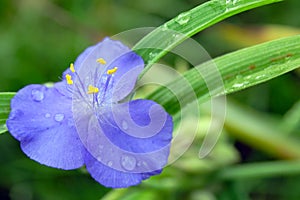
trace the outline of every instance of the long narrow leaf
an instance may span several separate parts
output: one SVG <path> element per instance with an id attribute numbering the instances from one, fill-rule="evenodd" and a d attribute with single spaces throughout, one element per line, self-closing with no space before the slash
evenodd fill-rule
<path id="1" fill-rule="evenodd" d="M 207 101 L 210 98 L 225 94 L 229 94 L 255 85 L 264 82 L 300 67 L 300 35 L 297 35 L 265 43 L 237 51 L 220 57 L 208 62 L 204 63 L 197 67 L 186 72 L 183 77 L 173 81 L 167 86 L 159 88 L 147 97 L 159 103 L 165 107 L 167 111 L 173 115 L 180 111 L 180 106 L 179 101 L 184 105 L 194 100 L 189 93 L 191 86 L 194 91 L 199 102 Z M 214 91 L 209 91 L 206 84 L 206 81 L 212 81 L 221 77 L 224 82 L 224 85 L 219 85 L 214 88 Z M 208 80 L 205 81 L 197 69 L 206 69 Z M 168 88 L 176 88 L 179 90 L 179 95 L 175 96 Z M 216 70 L 210 70 L 210 68 L 216 66 L 219 73 L 215 73 Z M 189 85 L 186 84 L 187 81 Z"/>
<path id="2" fill-rule="evenodd" d="M 16 94 L 14 93 L 10 93 L 6 92 L 4 93 L 0 93 L 0 134 L 1 134 L 7 131 L 6 124 L 5 126 L 6 120 L 10 111 L 10 102 L 11 98 Z"/>
<path id="3" fill-rule="evenodd" d="M 147 65 L 143 73 L 145 73 L 151 66 L 154 63 L 167 53 L 167 51 L 179 44 L 184 40 L 189 37 L 212 25 L 238 13 L 258 7 L 276 2 L 283 1 L 281 0 L 211 0 L 186 12 L 182 13 L 173 19 L 167 22 L 153 31 L 141 40 L 133 49 L 137 51 L 139 55 L 141 55 L 147 64 Z"/>

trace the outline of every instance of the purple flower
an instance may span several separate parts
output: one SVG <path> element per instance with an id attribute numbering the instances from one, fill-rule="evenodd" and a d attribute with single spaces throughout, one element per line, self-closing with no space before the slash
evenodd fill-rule
<path id="1" fill-rule="evenodd" d="M 169 153 L 173 127 L 172 118 L 166 113 L 162 107 L 153 101 L 140 99 L 127 102 L 123 100 L 133 91 L 138 76 L 143 69 L 144 65 L 142 58 L 121 43 L 107 38 L 101 42 L 86 49 L 69 68 L 63 74 L 63 81 L 56 83 L 51 88 L 41 85 L 29 85 L 19 91 L 11 102 L 11 112 L 7 124 L 9 131 L 16 139 L 20 141 L 23 152 L 31 158 L 44 165 L 68 170 L 78 168 L 84 165 L 93 178 L 105 186 L 115 188 L 126 187 L 137 184 L 153 175 L 158 174 L 167 163 Z"/>

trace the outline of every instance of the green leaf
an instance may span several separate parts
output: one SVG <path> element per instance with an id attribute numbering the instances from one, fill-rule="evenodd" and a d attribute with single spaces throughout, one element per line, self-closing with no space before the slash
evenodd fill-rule
<path id="1" fill-rule="evenodd" d="M 6 120 L 9 114 L 10 110 L 10 101 L 13 97 L 15 94 L 16 93 L 7 92 L 3 92 L 5 93 L 0 93 L 0 134 L 1 134 L 7 131 L 6 122 Z"/>
<path id="2" fill-rule="evenodd" d="M 279 176 L 279 177 L 286 176 L 292 176 L 299 175 L 300 173 L 300 161 L 296 160 L 297 161 L 273 161 L 257 163 L 253 163 L 240 165 L 235 166 L 221 170 L 217 175 L 217 177 L 222 179 L 229 180 L 233 180 L 244 179 L 249 180 L 250 178 L 254 179 L 261 178 L 265 178 Z"/>
<path id="3" fill-rule="evenodd" d="M 238 13 L 258 7 L 276 2 L 283 1 L 281 0 L 237 0 L 239 1 L 231 0 L 211 0 L 188 11 L 180 14 L 173 19 L 167 22 L 153 31 L 136 44 L 133 49 L 140 55 L 142 56 L 147 65 L 141 76 L 150 68 L 152 64 L 159 60 L 160 58 L 166 54 L 168 50 L 172 49 L 186 39 L 212 25 Z"/>
<path id="4" fill-rule="evenodd" d="M 188 71 L 180 78 L 173 81 L 167 85 L 159 88 L 147 97 L 161 104 L 169 113 L 174 115 L 181 110 L 179 100 L 183 106 L 194 100 L 190 95 L 191 87 L 194 91 L 199 102 L 204 102 L 213 97 L 225 94 L 229 94 L 255 85 L 264 82 L 300 67 L 300 35 L 297 35 L 265 43 L 233 52 L 202 64 Z M 206 84 L 206 81 L 210 82 L 220 78 L 220 75 L 225 85 L 216 85 L 213 89 L 213 91 L 209 91 Z M 206 76 L 210 80 L 204 80 L 198 70 L 201 69 L 205 69 L 207 73 Z M 176 97 L 168 88 L 177 88 L 178 92 Z M 219 73 L 216 73 L 214 66 L 216 66 Z"/>

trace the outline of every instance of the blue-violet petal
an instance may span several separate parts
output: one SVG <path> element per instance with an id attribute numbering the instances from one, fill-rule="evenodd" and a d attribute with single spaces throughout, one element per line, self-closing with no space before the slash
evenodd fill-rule
<path id="1" fill-rule="evenodd" d="M 53 167 L 64 169 L 74 169 L 83 166 L 83 155 L 85 150 L 76 132 L 76 131 L 71 113 L 71 99 L 67 98 L 59 93 L 55 88 L 50 88 L 40 85 L 29 85 L 19 91 L 11 101 L 11 112 L 7 122 L 8 129 L 13 136 L 20 141 L 22 150 L 31 158 L 42 164 Z"/>

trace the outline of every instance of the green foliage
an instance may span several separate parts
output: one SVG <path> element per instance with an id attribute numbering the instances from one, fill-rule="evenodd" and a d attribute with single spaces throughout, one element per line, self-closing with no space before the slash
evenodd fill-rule
<path id="1" fill-rule="evenodd" d="M 6 124 L 6 120 L 10 111 L 10 101 L 11 99 L 14 95 L 14 93 L 0 93 L 0 134 L 1 134 L 7 131 L 7 128 L 5 124 Z"/>
<path id="2" fill-rule="evenodd" d="M 180 106 L 176 98 L 168 88 L 180 88 L 180 99 L 183 104 L 188 104 L 192 99 L 188 88 L 192 87 L 199 101 L 202 102 L 206 101 L 211 98 L 224 94 L 229 94 L 255 85 L 266 81 L 298 68 L 300 64 L 300 36 L 294 36 L 285 38 L 269 42 L 237 51 L 217 58 L 212 61 L 206 62 L 183 74 L 183 77 L 170 83 L 167 87 L 162 87 L 156 90 L 146 98 L 154 100 L 164 106 L 170 114 L 175 114 L 181 110 Z M 213 91 L 208 91 L 207 82 L 212 82 L 220 77 L 220 75 L 225 85 L 216 85 Z M 200 73 L 200 69 L 205 69 L 207 78 L 206 81 L 203 77 L 203 74 Z M 185 84 L 186 80 L 189 84 Z"/>
<path id="3" fill-rule="evenodd" d="M 148 65 L 145 68 L 144 73 L 148 70 L 151 65 L 157 61 L 171 49 L 180 43 L 187 38 L 218 22 L 223 20 L 235 14 L 261 6 L 272 3 L 282 1 L 280 0 L 241 0 L 237 1 L 217 0 L 213 0 L 207 2 L 188 11 L 180 14 L 176 17 L 156 29 L 151 33 L 142 39 L 133 49 L 137 49 L 137 51 L 143 58 Z"/>

